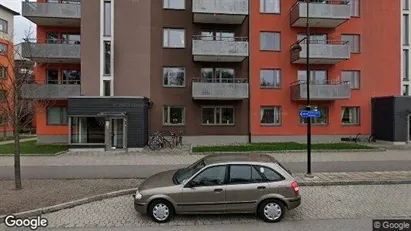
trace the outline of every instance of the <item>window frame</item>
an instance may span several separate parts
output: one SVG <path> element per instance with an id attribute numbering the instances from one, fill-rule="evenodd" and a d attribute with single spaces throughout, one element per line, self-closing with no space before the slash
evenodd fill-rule
<path id="1" fill-rule="evenodd" d="M 183 1 L 183 8 L 176 8 L 170 7 L 170 1 L 174 1 L 172 0 L 163 0 L 163 9 L 166 10 L 185 10 L 186 8 L 186 0 L 180 0 L 178 1 Z M 166 6 L 167 5 L 169 6 Z"/>
<path id="2" fill-rule="evenodd" d="M 402 87 L 402 94 L 400 95 L 405 96 L 409 96 L 410 95 L 409 86 L 408 84 L 403 84 Z"/>
<path id="3" fill-rule="evenodd" d="M 68 125 L 68 108 L 63 106 L 51 106 L 46 108 L 46 125 L 49 126 L 63 126 Z M 52 108 L 59 108 L 60 110 L 60 123 L 56 124 L 49 123 L 49 109 Z M 64 112 L 65 110 L 66 116 L 65 115 L 66 120 L 64 123 L 64 117 L 62 112 Z"/>
<path id="4" fill-rule="evenodd" d="M 1 89 L 0 90 L 0 102 L 8 101 L 7 100 L 7 90 Z"/>
<path id="5" fill-rule="evenodd" d="M 354 1 L 358 2 L 357 3 L 358 5 L 358 15 L 353 14 L 352 8 L 354 7 L 352 6 L 351 5 L 349 2 L 350 10 L 350 16 L 356 18 L 360 18 L 361 16 L 361 0 L 355 0 Z M 350 2 L 353 1 L 353 0 L 350 0 L 348 1 Z"/>
<path id="6" fill-rule="evenodd" d="M 0 24 L 3 23 L 4 23 L 5 29 L 6 30 L 0 30 L 0 32 L 7 34 L 8 34 L 8 29 L 9 29 L 8 25 L 8 21 L 4 19 L 0 18 Z"/>
<path id="7" fill-rule="evenodd" d="M 308 119 L 311 119 L 311 125 L 316 126 L 328 126 L 330 122 L 329 111 L 329 106 L 322 106 L 324 105 L 318 106 L 314 106 L 313 104 L 313 107 L 317 107 L 317 109 L 324 108 L 322 109 L 326 109 L 326 123 L 319 123 L 316 121 L 320 118 L 304 118 L 299 117 L 299 124 L 302 126 L 306 126 L 308 121 Z M 305 110 L 306 106 L 299 106 L 298 110 L 301 111 L 301 110 Z M 324 114 L 323 112 L 322 115 Z"/>
<path id="8" fill-rule="evenodd" d="M 182 88 L 186 87 L 186 68 L 181 66 L 163 66 L 163 71 L 162 86 L 166 88 Z M 182 69 L 183 71 L 184 77 L 183 84 L 181 85 L 166 85 L 164 80 L 164 76 L 165 72 L 167 69 Z M 167 79 L 168 77 L 168 73 L 170 72 L 167 72 Z"/>
<path id="9" fill-rule="evenodd" d="M 278 10 L 279 8 L 278 12 L 269 12 L 265 11 L 266 9 L 266 1 L 268 0 L 260 0 L 259 5 L 260 3 L 259 8 L 260 15 L 261 14 L 273 14 L 280 15 L 281 13 L 281 0 L 273 0 L 277 2 L 278 2 Z M 263 8 L 262 5 L 262 4 L 264 4 Z M 264 9 L 262 12 L 262 8 Z"/>
<path id="10" fill-rule="evenodd" d="M 211 165 L 207 166 L 207 165 L 197 172 L 197 173 L 190 177 L 184 185 L 183 188 L 187 188 L 191 186 L 188 185 L 192 185 L 192 181 L 205 171 L 212 168 L 221 167 L 225 167 L 225 174 L 224 181 L 222 185 L 226 185 L 227 184 L 228 172 L 228 165 L 226 164 L 219 164 L 215 165 Z M 210 185 L 208 186 L 194 186 L 197 187 L 214 187 L 218 185 Z"/>
<path id="11" fill-rule="evenodd" d="M 266 183 L 267 181 L 266 177 L 259 172 L 258 169 L 256 169 L 254 165 L 250 164 L 229 164 L 227 165 L 226 176 L 226 185 L 242 185 L 253 184 L 257 184 Z M 234 166 L 244 166 L 249 167 L 252 169 L 254 169 L 261 178 L 262 180 L 261 182 L 257 182 L 239 183 L 231 183 L 231 168 Z"/>
<path id="12" fill-rule="evenodd" d="M 345 112 L 343 110 L 347 109 L 349 111 L 350 115 L 350 117 L 352 117 L 351 110 L 354 109 L 354 111 L 357 115 L 356 116 L 358 120 L 357 122 L 351 123 L 343 123 L 343 118 L 344 114 L 342 114 L 340 120 L 340 124 L 344 126 L 360 126 L 361 124 L 361 107 L 359 106 L 342 106 L 341 109 L 341 113 Z"/>
<path id="13" fill-rule="evenodd" d="M 262 165 L 252 165 L 257 171 L 260 175 L 262 175 L 265 180 L 266 184 L 268 181 L 268 183 L 273 182 L 280 182 L 285 180 L 286 179 L 282 174 L 270 167 Z M 264 174 L 260 172 L 258 168 L 260 168 L 260 167 L 268 169 L 272 171 L 278 175 L 279 177 L 280 175 L 281 180 L 272 181 L 267 178 Z"/>
<path id="14" fill-rule="evenodd" d="M 4 79 L 3 80 L 8 78 L 8 67 L 4 66 L 5 65 L 0 65 L 0 79 Z"/>
<path id="15" fill-rule="evenodd" d="M 351 79 L 349 81 L 351 91 L 352 90 L 360 90 L 361 88 L 361 71 L 359 70 L 343 70 L 341 71 L 340 80 L 342 82 L 346 82 L 343 78 L 343 74 L 347 72 L 350 72 L 351 74 Z M 355 79 L 355 73 L 358 73 L 358 88 L 354 86 L 353 87 L 352 81 L 354 77 Z"/>
<path id="16" fill-rule="evenodd" d="M 201 125 L 204 126 L 234 126 L 236 125 L 235 120 L 236 119 L 235 112 L 235 106 L 225 105 L 221 106 L 201 106 Z M 209 109 L 211 108 L 215 110 L 213 110 L 214 114 L 214 123 L 210 124 L 204 123 L 203 120 L 203 109 Z M 227 124 L 222 123 L 222 119 L 223 115 L 222 113 L 222 109 L 228 109 L 226 108 L 234 110 L 233 111 L 233 123 Z M 216 110 L 219 109 L 220 111 L 220 123 L 216 123 L 217 114 Z"/>
<path id="17" fill-rule="evenodd" d="M 350 45 L 350 54 L 361 54 L 362 49 L 361 48 L 361 35 L 359 34 L 341 34 L 341 41 L 346 42 L 348 42 L 349 47 Z M 354 41 L 354 38 L 358 38 L 358 51 L 352 51 L 352 47 L 349 43 L 350 43 L 350 41 L 344 40 L 344 36 L 349 36 L 353 39 L 351 40 Z"/>
<path id="18" fill-rule="evenodd" d="M 163 28 L 162 43 L 162 47 L 168 49 L 185 49 L 187 45 L 186 33 L 186 29 L 184 28 L 179 28 L 165 27 Z M 183 33 L 184 43 L 182 47 L 178 46 L 176 47 L 170 46 L 169 41 L 170 36 L 169 33 L 171 31 L 182 31 Z M 167 45 L 165 45 L 166 38 L 164 37 L 166 31 L 167 33 Z"/>
<path id="19" fill-rule="evenodd" d="M 4 43 L 1 43 L 0 41 L 0 47 L 1 49 L 1 46 L 4 46 L 5 49 L 4 52 L 0 49 L 0 55 L 1 56 L 7 56 L 8 54 L 8 44 Z"/>
<path id="20" fill-rule="evenodd" d="M 282 126 L 282 107 L 278 105 L 273 105 L 275 106 L 260 106 L 260 126 L 273 126 L 277 127 L 278 126 Z M 264 109 L 273 109 L 274 111 L 274 123 L 263 123 L 261 122 L 262 118 L 261 113 L 262 113 Z M 275 123 L 275 117 L 276 109 L 278 110 L 279 116 L 279 123 Z"/>
<path id="21" fill-rule="evenodd" d="M 261 68 L 260 71 L 260 89 L 281 89 L 282 87 L 282 75 L 281 71 L 282 72 L 280 68 Z M 261 85 L 261 81 L 262 73 L 263 71 L 267 71 L 278 72 L 279 74 L 279 83 L 278 85 L 280 86 L 276 87 L 275 85 L 273 86 L 263 86 Z"/>
<path id="22" fill-rule="evenodd" d="M 181 105 L 163 105 L 162 110 L 162 125 L 165 126 L 185 126 L 186 124 L 186 107 Z M 170 121 L 171 121 L 170 110 L 172 108 L 179 108 L 183 110 L 182 113 L 182 123 L 175 124 L 169 123 L 171 122 L 166 123 L 165 121 L 164 112 L 165 108 L 167 108 L 167 120 Z"/>
<path id="23" fill-rule="evenodd" d="M 279 31 L 260 31 L 260 51 L 267 52 L 281 52 L 282 49 L 281 48 L 282 43 L 281 42 L 281 32 Z M 263 49 L 262 44 L 263 46 L 263 42 L 262 41 L 264 36 L 263 35 L 266 34 L 273 34 L 275 37 L 278 33 L 278 39 L 279 37 L 278 44 L 278 49 L 275 48 L 271 49 Z"/>

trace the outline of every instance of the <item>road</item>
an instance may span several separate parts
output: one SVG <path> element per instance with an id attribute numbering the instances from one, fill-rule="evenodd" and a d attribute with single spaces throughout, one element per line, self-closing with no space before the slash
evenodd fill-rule
<path id="1" fill-rule="evenodd" d="M 100 165 L 96 166 L 22 166 L 22 177 L 26 179 L 53 179 L 104 178 L 145 178 L 160 171 L 185 167 L 185 165 L 140 165 L 136 166 L 132 165 Z M 312 162 L 312 172 L 356 172 L 379 171 L 411 171 L 411 161 L 352 161 L 348 162 L 345 161 L 341 162 Z M 298 173 L 304 173 L 306 170 L 306 163 L 296 162 L 292 163 L 282 163 L 293 172 Z M 13 167 L 9 166 L 2 166 L 0 169 L 0 179 L 13 179 L 14 176 Z"/>
<path id="2" fill-rule="evenodd" d="M 108 228 L 53 228 L 39 229 L 37 230 L 54 231 L 162 231 L 160 230 L 169 231 L 207 231 L 211 230 L 218 231 L 247 231 L 251 230 L 268 231 L 276 230 L 277 231 L 319 231 L 317 230 L 326 231 L 344 231 L 348 230 L 353 231 L 372 231 L 372 219 L 334 219 L 332 220 L 315 220 L 293 221 L 286 221 L 275 224 L 262 223 L 248 224 L 233 224 L 219 225 L 197 226 L 174 226 L 139 227 L 130 227 Z M 6 229 L 9 230 L 24 230 L 22 229 Z"/>

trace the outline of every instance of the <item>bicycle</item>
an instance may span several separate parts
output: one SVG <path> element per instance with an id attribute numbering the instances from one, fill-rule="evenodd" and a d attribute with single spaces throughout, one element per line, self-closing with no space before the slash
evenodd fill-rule
<path id="1" fill-rule="evenodd" d="M 181 129 L 178 133 L 178 136 L 176 137 L 177 139 L 175 146 L 177 147 L 179 144 L 181 148 L 182 146 L 183 148 L 183 138 L 182 134 L 183 136 L 183 132 Z"/>
<path id="2" fill-rule="evenodd" d="M 159 150 L 159 149 L 167 147 L 172 148 L 172 146 L 170 142 L 163 136 L 161 132 L 156 132 L 151 135 L 148 142 L 148 145 L 151 150 Z"/>

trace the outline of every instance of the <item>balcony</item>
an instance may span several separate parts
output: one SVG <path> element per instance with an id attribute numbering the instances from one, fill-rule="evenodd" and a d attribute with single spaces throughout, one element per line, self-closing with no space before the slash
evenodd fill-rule
<path id="1" fill-rule="evenodd" d="M 323 0 L 319 2 L 316 2 L 312 0 L 309 4 L 309 17 L 310 27 L 325 28 L 335 28 L 347 21 L 351 18 L 351 12 L 350 5 L 348 5 L 349 1 L 345 0 Z M 292 27 L 306 27 L 307 11 L 307 3 L 303 2 L 297 1 L 291 9 L 290 14 L 290 22 Z"/>
<path id="2" fill-rule="evenodd" d="M 320 81 L 322 82 L 310 81 L 310 100 L 317 101 L 330 101 L 337 100 L 350 99 L 351 95 L 351 89 L 349 84 L 345 82 L 333 81 Z M 298 81 L 293 83 L 292 82 L 291 91 L 291 96 L 292 100 L 307 100 L 307 81 Z"/>
<path id="3" fill-rule="evenodd" d="M 26 0 L 25 2 L 22 2 L 22 16 L 28 19 L 37 25 L 43 26 L 74 27 L 80 27 L 81 15 L 81 7 L 80 0 L 72 0 L 67 3 L 50 3 L 30 2 Z"/>
<path id="4" fill-rule="evenodd" d="M 219 24 L 242 24 L 245 19 L 249 13 L 249 0 L 192 0 L 192 4 L 193 20 L 196 23 Z"/>
<path id="5" fill-rule="evenodd" d="M 248 79 L 234 79 L 223 82 L 210 81 L 206 80 L 198 79 L 193 79 L 192 86 L 192 96 L 194 100 L 243 100 L 249 98 L 249 88 Z"/>
<path id="6" fill-rule="evenodd" d="M 221 38 L 210 36 L 193 36 L 192 45 L 192 52 L 194 61 L 201 62 L 241 62 L 249 56 L 249 46 L 247 38 Z"/>
<path id="7" fill-rule="evenodd" d="M 72 80 L 61 82 L 55 82 L 55 83 L 39 80 L 33 81 L 22 85 L 22 97 L 26 99 L 38 99 L 66 100 L 70 96 L 80 96 L 81 92 L 80 81 L 78 80 Z"/>
<path id="8" fill-rule="evenodd" d="M 350 59 L 351 56 L 349 43 L 345 41 L 315 40 L 310 40 L 309 51 L 309 58 L 311 64 L 336 64 L 343 61 Z M 306 37 L 300 41 L 292 45 L 290 52 L 291 52 L 291 63 L 296 64 L 305 64 L 307 60 L 307 50 Z"/>
<path id="9" fill-rule="evenodd" d="M 81 50 L 80 41 L 50 41 L 48 42 L 30 42 L 22 43 L 22 54 L 23 58 L 26 58 L 38 63 L 70 63 L 75 64 L 80 63 L 80 52 Z"/>

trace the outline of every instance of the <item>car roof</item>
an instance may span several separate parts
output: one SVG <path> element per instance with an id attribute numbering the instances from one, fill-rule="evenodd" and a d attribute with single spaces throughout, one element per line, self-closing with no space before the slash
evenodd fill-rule
<path id="1" fill-rule="evenodd" d="M 231 162 L 244 162 L 251 163 L 249 162 L 260 163 L 277 163 L 278 161 L 273 157 L 266 154 L 256 153 L 250 153 L 244 154 L 234 153 L 232 154 L 214 154 L 204 157 L 204 161 L 205 165 L 206 165 Z"/>

